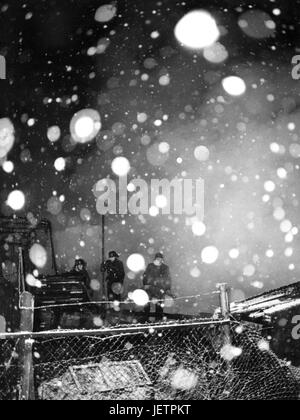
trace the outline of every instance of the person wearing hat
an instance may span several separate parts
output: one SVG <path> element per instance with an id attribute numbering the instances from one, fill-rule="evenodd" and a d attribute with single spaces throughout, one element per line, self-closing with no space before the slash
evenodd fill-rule
<path id="1" fill-rule="evenodd" d="M 109 252 L 109 256 L 108 260 L 101 265 L 101 272 L 106 274 L 107 291 L 108 299 L 111 301 L 121 301 L 121 297 L 123 292 L 123 288 L 125 276 L 125 271 L 124 266 L 122 262 L 119 258 L 119 255 L 114 251 Z"/>
<path id="2" fill-rule="evenodd" d="M 73 268 L 71 271 L 72 274 L 80 274 L 82 278 L 82 282 L 85 287 L 87 294 L 90 300 L 91 291 L 90 286 L 90 284 L 91 282 L 89 274 L 87 270 L 87 262 L 81 258 L 77 258 L 75 261 L 75 263 Z"/>
<path id="3" fill-rule="evenodd" d="M 162 253 L 157 253 L 153 262 L 149 264 L 144 274 L 143 279 L 144 289 L 148 294 L 150 299 L 155 305 L 155 314 L 156 318 L 162 320 L 164 312 L 163 305 L 166 295 L 172 295 L 171 292 L 172 283 L 171 279 L 170 270 L 168 266 L 164 262 L 164 257 Z M 145 307 L 145 312 L 148 319 L 150 315 L 151 305 L 150 303 Z"/>

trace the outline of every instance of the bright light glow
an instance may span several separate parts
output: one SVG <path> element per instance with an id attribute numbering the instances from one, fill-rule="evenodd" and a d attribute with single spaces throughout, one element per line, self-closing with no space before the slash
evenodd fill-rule
<path id="1" fill-rule="evenodd" d="M 171 385 L 174 390 L 188 391 L 194 389 L 196 386 L 198 382 L 198 376 L 193 372 L 189 370 L 183 368 L 179 368 L 173 373 L 171 381 Z"/>
<path id="2" fill-rule="evenodd" d="M 133 183 L 129 183 L 127 187 L 128 192 L 134 193 L 132 192 L 136 191 L 136 188 L 134 184 Z"/>
<path id="3" fill-rule="evenodd" d="M 98 112 L 92 109 L 85 109 L 75 114 L 71 121 L 70 127 L 71 135 L 75 142 L 80 143 L 86 143 L 92 141 L 98 134 L 102 127 L 101 120 L 100 116 Z"/>
<path id="4" fill-rule="evenodd" d="M 225 47 L 220 43 L 218 42 L 207 48 L 205 48 L 203 54 L 205 59 L 210 62 L 216 64 L 224 62 L 228 57 L 229 55 Z"/>
<path id="5" fill-rule="evenodd" d="M 53 143 L 59 140 L 59 139 L 61 135 L 61 131 L 59 127 L 57 126 L 53 126 L 48 129 L 47 134 L 48 140 Z"/>
<path id="6" fill-rule="evenodd" d="M 98 8 L 95 14 L 95 20 L 100 23 L 106 23 L 110 21 L 116 16 L 117 12 L 117 7 L 113 4 L 106 4 L 108 5 L 103 5 Z"/>
<path id="7" fill-rule="evenodd" d="M 284 168 L 280 168 L 277 170 L 277 174 L 280 179 L 286 179 L 288 174 L 287 170 Z"/>
<path id="8" fill-rule="evenodd" d="M 159 211 L 158 207 L 154 206 L 151 206 L 149 210 L 149 215 L 152 217 L 157 217 L 159 215 Z"/>
<path id="9" fill-rule="evenodd" d="M 231 251 L 230 249 L 229 255 L 231 259 L 237 259 L 239 257 L 240 253 L 238 249 L 232 249 Z"/>
<path id="10" fill-rule="evenodd" d="M 32 287 L 41 288 L 42 286 L 42 284 L 40 280 L 36 279 L 33 275 L 29 274 L 26 277 L 26 282 L 28 286 Z"/>
<path id="11" fill-rule="evenodd" d="M 288 220 L 284 220 L 280 225 L 280 229 L 283 233 L 287 233 L 290 232 L 293 227 L 292 223 Z"/>
<path id="12" fill-rule="evenodd" d="M 103 327 L 104 323 L 102 319 L 99 317 L 94 317 L 93 319 L 93 323 L 95 326 L 95 327 L 99 328 Z"/>
<path id="13" fill-rule="evenodd" d="M 289 151 L 292 157 L 296 158 L 296 159 L 300 158 L 300 144 L 296 143 L 294 143 L 289 146 Z"/>
<path id="14" fill-rule="evenodd" d="M 293 254 L 294 253 L 293 248 L 288 248 L 284 251 L 286 252 L 284 253 L 286 257 L 291 257 Z"/>
<path id="15" fill-rule="evenodd" d="M 226 78 L 222 80 L 222 85 L 224 89 L 229 95 L 234 96 L 240 96 L 244 94 L 246 92 L 247 88 L 246 84 L 245 84 L 244 80 L 239 77 L 233 76 L 231 76 Z"/>
<path id="16" fill-rule="evenodd" d="M 168 86 L 170 84 L 171 80 L 169 75 L 164 75 L 162 76 L 161 76 L 159 80 L 159 84 L 162 86 Z"/>
<path id="17" fill-rule="evenodd" d="M 116 282 L 112 284 L 111 288 L 114 294 L 119 295 L 121 295 L 122 294 L 124 289 L 122 284 L 117 282 Z"/>
<path id="18" fill-rule="evenodd" d="M 277 207 L 274 211 L 273 213 L 274 219 L 278 221 L 282 221 L 285 217 L 285 213 L 286 214 L 283 208 L 279 207 Z"/>
<path id="19" fill-rule="evenodd" d="M 148 115 L 145 113 L 138 113 L 137 117 L 137 121 L 142 124 L 146 122 L 148 118 Z"/>
<path id="20" fill-rule="evenodd" d="M 57 216 L 62 210 L 62 204 L 60 200 L 56 197 L 52 197 L 48 200 L 47 205 L 47 209 L 52 215 L 56 215 Z"/>
<path id="21" fill-rule="evenodd" d="M 7 161 L 3 163 L 2 167 L 4 171 L 4 172 L 8 173 L 12 173 L 14 170 L 14 166 L 13 162 L 9 161 Z"/>
<path id="22" fill-rule="evenodd" d="M 194 278 L 199 278 L 201 276 L 201 272 L 198 267 L 195 267 L 190 270 L 190 275 Z"/>
<path id="23" fill-rule="evenodd" d="M 256 270 L 254 266 L 250 264 L 250 265 L 245 266 L 243 271 L 243 275 L 247 277 L 252 277 L 255 273 Z"/>
<path id="24" fill-rule="evenodd" d="M 259 347 L 260 351 L 265 352 L 269 352 L 270 350 L 270 343 L 267 341 L 263 339 L 262 340 L 258 342 L 258 349 Z"/>
<path id="25" fill-rule="evenodd" d="M 32 263 L 38 268 L 44 268 L 47 263 L 47 252 L 44 247 L 39 244 L 34 244 L 31 248 L 29 252 L 29 257 Z"/>
<path id="26" fill-rule="evenodd" d="M 56 160 L 54 164 L 55 169 L 59 172 L 64 170 L 66 166 L 66 162 L 64 158 L 60 158 L 56 159 Z"/>
<path id="27" fill-rule="evenodd" d="M 270 193 L 275 191 L 276 187 L 275 183 L 272 181 L 267 181 L 266 183 L 265 181 L 264 188 L 265 190 Z"/>
<path id="28" fill-rule="evenodd" d="M 101 287 L 100 281 L 98 279 L 94 279 L 92 280 L 91 280 L 90 284 L 90 288 L 94 291 L 100 291 Z"/>
<path id="29" fill-rule="evenodd" d="M 166 208 L 168 204 L 168 202 L 167 197 L 166 197 L 163 195 L 159 195 L 158 197 L 157 195 L 155 202 L 156 200 L 156 206 L 161 209 Z"/>
<path id="30" fill-rule="evenodd" d="M 136 305 L 141 306 L 146 306 L 149 302 L 149 295 L 144 290 L 140 289 L 136 290 L 130 294 L 130 298 Z"/>
<path id="31" fill-rule="evenodd" d="M 290 243 L 293 242 L 294 238 L 294 236 L 292 232 L 290 232 L 286 234 L 285 237 L 285 241 L 286 243 Z"/>
<path id="32" fill-rule="evenodd" d="M 131 168 L 130 165 L 130 163 L 127 158 L 123 157 L 118 157 L 114 159 L 112 163 L 112 170 L 116 176 L 122 177 L 126 176 L 129 172 Z"/>
<path id="33" fill-rule="evenodd" d="M 163 142 L 159 144 L 159 152 L 165 154 L 163 153 L 168 153 L 170 151 L 170 147 L 169 143 L 165 142 Z"/>
<path id="34" fill-rule="evenodd" d="M 89 117 L 81 117 L 75 124 L 75 129 L 77 136 L 82 138 L 85 137 L 89 137 L 93 132 L 94 128 L 94 124 L 93 120 Z"/>
<path id="35" fill-rule="evenodd" d="M 167 308 L 171 308 L 173 307 L 175 303 L 174 299 L 170 296 L 167 296 L 166 294 L 164 302 L 164 307 Z"/>
<path id="36" fill-rule="evenodd" d="M 25 204 L 25 198 L 24 193 L 18 190 L 15 190 L 9 194 L 6 204 L 14 210 L 17 211 L 21 210 L 24 206 Z"/>
<path id="37" fill-rule="evenodd" d="M 279 153 L 280 151 L 280 145 L 278 143 L 274 142 L 270 144 L 270 150 L 274 153 Z"/>
<path id="38" fill-rule="evenodd" d="M 147 150 L 147 159 L 150 164 L 154 166 L 163 166 L 167 161 L 169 157 L 169 154 L 167 153 L 161 153 L 160 151 L 159 144 L 157 143 L 153 143 Z"/>
<path id="39" fill-rule="evenodd" d="M 132 254 L 127 260 L 127 266 L 131 272 L 137 273 L 144 270 L 146 266 L 144 257 L 142 255 L 138 254 Z"/>
<path id="40" fill-rule="evenodd" d="M 262 197 L 262 201 L 265 203 L 268 203 L 269 202 L 271 197 L 267 194 L 266 194 Z"/>
<path id="41" fill-rule="evenodd" d="M 91 219 L 91 214 L 90 210 L 85 208 L 80 211 L 80 216 L 83 221 L 90 221 Z"/>
<path id="42" fill-rule="evenodd" d="M 178 23 L 175 28 L 175 35 L 180 44 L 186 47 L 193 49 L 202 49 L 208 47 L 212 45 L 217 41 L 220 36 L 220 32 L 216 23 L 215 19 L 207 12 L 202 10 L 193 11 L 184 16 Z"/>
<path id="43" fill-rule="evenodd" d="M 281 15 L 281 10 L 277 8 L 276 7 L 273 11 L 273 13 L 276 17 L 277 16 Z"/>
<path id="44" fill-rule="evenodd" d="M 201 255 L 202 261 L 207 264 L 213 264 L 218 260 L 219 256 L 219 252 L 217 248 L 213 246 L 210 246 L 203 249 Z"/>
<path id="45" fill-rule="evenodd" d="M 0 159 L 5 157 L 13 147 L 15 140 L 14 131 L 14 127 L 11 121 L 7 118 L 4 118 L 0 119 Z"/>
<path id="46" fill-rule="evenodd" d="M 202 236 L 204 235 L 206 231 L 206 227 L 204 223 L 199 221 L 197 221 L 193 223 L 192 227 L 192 231 L 195 236 Z"/>
<path id="47" fill-rule="evenodd" d="M 240 348 L 235 347 L 229 344 L 226 344 L 221 350 L 221 357 L 225 360 L 230 362 L 236 358 L 240 357 L 242 354 L 242 349 Z"/>
<path id="48" fill-rule="evenodd" d="M 194 155 L 197 160 L 201 162 L 203 162 L 209 160 L 210 154 L 209 149 L 205 146 L 198 146 L 194 151 Z"/>
<path id="49" fill-rule="evenodd" d="M 34 118 L 30 118 L 27 122 L 27 123 L 29 127 L 33 127 L 35 125 L 36 121 Z"/>
<path id="50" fill-rule="evenodd" d="M 264 283 L 260 281 L 255 281 L 251 283 L 251 287 L 252 286 L 257 289 L 263 289 L 264 287 Z"/>

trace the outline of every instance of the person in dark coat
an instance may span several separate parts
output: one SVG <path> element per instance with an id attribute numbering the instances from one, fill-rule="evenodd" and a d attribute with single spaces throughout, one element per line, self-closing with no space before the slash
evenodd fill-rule
<path id="1" fill-rule="evenodd" d="M 87 295 L 88 299 L 90 300 L 91 291 L 90 286 L 91 281 L 90 278 L 89 274 L 87 270 L 87 264 L 84 260 L 80 258 L 81 259 L 76 259 L 75 262 L 73 269 L 71 271 L 72 274 L 77 274 L 81 275 L 81 280 L 85 288 Z"/>
<path id="2" fill-rule="evenodd" d="M 150 299 L 155 305 L 155 314 L 156 318 L 160 319 L 164 318 L 163 317 L 164 310 L 162 305 L 163 305 L 166 295 L 172 296 L 171 292 L 172 282 L 169 268 L 164 262 L 164 257 L 162 253 L 157 253 L 155 256 L 154 262 L 149 264 L 144 274 L 143 279 L 144 290 L 148 293 Z M 151 305 L 150 302 L 145 308 L 145 312 L 148 319 L 150 314 Z"/>
<path id="3" fill-rule="evenodd" d="M 124 266 L 122 262 L 119 258 L 119 255 L 114 251 L 109 252 L 109 258 L 106 262 L 102 263 L 101 269 L 102 273 L 106 273 L 106 280 L 107 294 L 109 301 L 121 301 L 125 276 L 125 271 Z"/>

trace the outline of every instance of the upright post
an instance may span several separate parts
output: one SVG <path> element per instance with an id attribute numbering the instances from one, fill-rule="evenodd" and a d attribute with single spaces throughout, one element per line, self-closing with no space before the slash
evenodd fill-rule
<path id="1" fill-rule="evenodd" d="M 32 353 L 33 341 L 30 339 L 22 338 L 20 344 L 20 356 L 21 368 L 22 372 L 21 383 L 20 400 L 35 400 L 34 381 L 33 358 Z M 34 324 L 34 298 L 31 294 L 27 292 L 23 292 L 20 297 L 21 311 L 21 324 L 20 326 L 21 332 L 33 332 Z"/>
<path id="2" fill-rule="evenodd" d="M 227 284 L 223 283 L 218 285 L 220 292 L 220 305 L 222 317 L 224 321 L 229 321 L 227 322 L 229 323 L 224 325 L 224 338 L 225 344 L 231 344 L 230 329 L 230 307 L 229 292 L 229 288 Z"/>
<path id="3" fill-rule="evenodd" d="M 21 295 L 25 290 L 25 278 L 24 267 L 23 250 L 20 246 L 18 249 L 18 260 L 19 264 L 18 273 L 18 285 L 20 297 Z"/>
<path id="4" fill-rule="evenodd" d="M 102 232 L 101 235 L 101 239 L 102 247 L 101 245 L 102 257 L 102 263 L 106 262 L 105 261 L 105 217 L 106 216 L 102 215 L 101 222 L 101 228 Z M 105 280 L 105 272 L 103 272 L 102 275 L 102 293 L 105 299 L 106 301 L 107 299 L 106 287 Z"/>
<path id="5" fill-rule="evenodd" d="M 51 253 L 52 261 L 52 265 L 56 275 L 58 275 L 58 271 L 55 254 L 55 251 L 53 237 L 53 233 L 52 226 L 50 222 L 48 222 L 48 229 L 50 240 Z"/>

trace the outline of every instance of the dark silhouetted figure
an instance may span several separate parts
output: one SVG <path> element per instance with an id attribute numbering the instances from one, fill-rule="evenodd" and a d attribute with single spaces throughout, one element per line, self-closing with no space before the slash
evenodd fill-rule
<path id="1" fill-rule="evenodd" d="M 73 269 L 71 271 L 72 275 L 73 273 L 81 276 L 81 280 L 83 285 L 84 285 L 88 298 L 90 299 L 91 291 L 90 286 L 91 282 L 89 274 L 87 270 L 87 264 L 85 260 L 81 259 L 76 259 L 75 262 Z"/>
<path id="2" fill-rule="evenodd" d="M 164 257 L 162 253 L 157 253 L 155 256 L 154 262 L 149 264 L 144 274 L 143 279 L 144 289 L 148 294 L 150 299 L 155 305 L 155 317 L 160 320 L 163 318 L 164 310 L 162 305 L 166 296 L 167 295 L 171 296 L 171 290 L 172 284 L 170 272 L 169 268 L 164 262 Z M 150 315 L 151 304 L 149 303 L 145 308 L 145 313 L 148 319 Z"/>
<path id="3" fill-rule="evenodd" d="M 114 251 L 110 251 L 108 260 L 101 265 L 101 271 L 106 274 L 106 278 L 107 296 L 110 301 L 121 301 L 121 297 L 122 297 L 125 274 L 124 266 L 122 262 L 119 258 L 119 255 Z"/>

